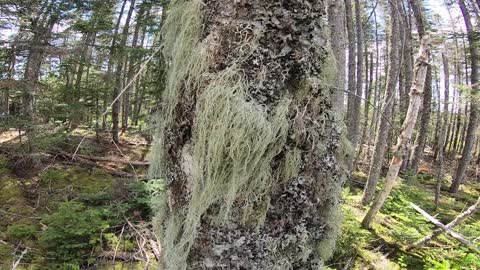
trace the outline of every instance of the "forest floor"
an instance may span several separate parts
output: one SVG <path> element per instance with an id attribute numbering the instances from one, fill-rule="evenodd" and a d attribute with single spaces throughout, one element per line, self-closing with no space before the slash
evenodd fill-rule
<path id="1" fill-rule="evenodd" d="M 147 165 L 146 159 L 149 143 L 139 132 L 127 132 L 122 135 L 120 144 L 114 144 L 108 139 L 108 134 L 102 134 L 97 141 L 94 133 L 87 133 L 86 128 L 79 128 L 70 133 L 45 126 L 30 145 L 24 133 L 13 130 L 3 131 L 0 135 L 0 269 L 11 269 L 14 262 L 19 262 L 19 269 L 138 269 L 155 268 L 154 262 L 161 250 L 156 244 L 151 225 L 152 213 L 148 205 L 153 191 L 163 188 L 160 183 L 144 181 Z M 415 177 L 403 175 L 375 221 L 371 230 L 361 229 L 360 222 L 367 210 L 360 202 L 366 175 L 361 171 L 354 173 L 354 181 L 348 182 L 343 191 L 344 220 L 337 250 L 328 267 L 339 269 L 480 269 L 480 256 L 447 236 L 443 235 L 427 244 L 408 252 L 404 250 L 406 246 L 431 233 L 436 227 L 410 206 L 410 202 L 417 204 L 444 223 L 448 223 L 456 216 L 475 202 L 480 193 L 480 183 L 476 179 L 474 170 L 470 172 L 469 181 L 456 196 L 447 192 L 450 176 L 446 175 L 447 180 L 444 184 L 439 208 L 435 211 L 434 198 L 435 179 L 431 163 L 424 163 L 420 174 Z M 453 229 L 478 245 L 480 241 L 480 215 L 478 213 Z M 71 156 L 84 136 L 84 140 L 76 157 Z"/>
<path id="2" fill-rule="evenodd" d="M 0 134 L 0 269 L 10 269 L 18 261 L 18 269 L 147 269 L 145 265 L 150 265 L 150 269 L 155 269 L 154 261 L 159 250 L 150 226 L 149 187 L 143 179 L 148 164 L 145 160 L 148 150 L 148 142 L 138 133 L 126 133 L 122 135 L 120 144 L 112 144 L 104 133 L 98 142 L 93 134 L 88 134 L 81 146 L 77 156 L 73 158 L 73 153 L 87 131 L 81 128 L 68 132 L 45 127 L 34 139 L 34 144 L 30 145 L 24 134 L 11 129 Z M 33 153 L 28 148 L 35 149 Z"/>
<path id="3" fill-rule="evenodd" d="M 436 174 L 430 163 L 424 163 L 421 167 L 420 172 L 417 176 L 403 175 L 373 223 L 370 230 L 362 229 L 360 224 L 368 209 L 360 204 L 363 192 L 363 184 L 367 177 L 364 172 L 355 172 L 354 177 L 355 181 L 347 184 L 343 191 L 343 199 L 344 221 L 342 225 L 342 235 L 339 240 L 337 250 L 333 258 L 330 262 L 329 267 L 337 269 L 427 269 L 431 270 L 464 269 L 480 269 L 480 255 L 461 244 L 456 240 L 444 234 L 422 246 L 409 251 L 405 251 L 407 246 L 428 235 L 438 228 L 411 207 L 410 203 L 414 203 L 434 216 L 444 224 L 448 223 L 463 211 L 475 203 L 480 194 L 480 182 L 474 178 L 476 173 L 472 170 L 467 183 L 463 184 L 458 194 L 452 194 L 447 191 L 451 180 L 451 175 L 445 175 L 446 180 L 443 184 L 439 206 L 436 210 L 434 200 L 436 180 L 431 174 Z M 480 242 L 480 213 L 477 213 L 452 229 L 478 246 Z M 452 162 L 448 171 L 454 171 Z"/>

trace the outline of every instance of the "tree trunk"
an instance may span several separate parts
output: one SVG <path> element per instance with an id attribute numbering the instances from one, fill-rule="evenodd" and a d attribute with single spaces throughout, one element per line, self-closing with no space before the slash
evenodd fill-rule
<path id="1" fill-rule="evenodd" d="M 462 157 L 458 164 L 454 179 L 450 188 L 450 192 L 456 193 L 465 177 L 466 171 L 472 157 L 472 152 L 474 143 L 476 140 L 476 133 L 478 122 L 477 101 L 473 97 L 470 103 L 470 117 L 465 140 L 465 145 L 462 153 Z M 470 15 L 463 0 L 458 1 L 466 25 L 471 57 L 471 77 L 470 75 L 472 90 L 472 95 L 474 96 L 479 92 L 478 67 L 478 59 L 479 55 L 478 50 L 478 35 L 476 35 L 471 22 Z"/>
<path id="2" fill-rule="evenodd" d="M 439 138 L 438 142 L 439 150 L 437 157 L 438 169 L 436 190 L 435 197 L 435 204 L 437 208 L 438 206 L 440 196 L 441 186 L 443 181 L 444 151 L 443 151 L 446 140 L 447 124 L 448 120 L 449 88 L 449 68 L 448 59 L 445 53 L 442 53 L 442 58 L 444 73 L 444 91 L 443 114 L 442 126 L 440 131 Z"/>
<path id="3" fill-rule="evenodd" d="M 135 0 L 130 0 L 130 6 L 122 33 L 121 39 L 119 45 L 119 52 L 117 51 L 119 59 L 118 62 L 115 75 L 115 82 L 113 94 L 113 100 L 117 99 L 118 96 L 123 87 L 123 75 L 124 63 L 126 58 L 124 54 L 127 40 L 128 36 L 128 32 L 132 15 L 135 8 Z M 120 102 L 120 98 L 117 101 L 113 103 L 112 110 L 112 138 L 115 143 L 119 143 L 119 124 Z"/>
<path id="4" fill-rule="evenodd" d="M 157 228 L 164 252 L 161 264 L 164 269 L 319 269 L 332 253 L 340 223 L 338 219 L 339 193 L 343 182 L 338 161 L 342 159 L 337 152 L 340 142 L 340 120 L 335 115 L 331 100 L 331 87 L 335 78 L 331 72 L 333 58 L 327 54 L 324 24 L 324 1 L 262 1 L 213 0 L 208 2 L 176 0 L 172 2 L 163 31 L 165 57 L 169 66 L 161 116 L 152 155 L 150 176 L 167 180 L 169 192 L 158 198 Z M 284 32 L 291 33 L 292 37 L 285 37 Z"/>
<path id="5" fill-rule="evenodd" d="M 427 71 L 426 78 L 422 108 L 421 119 L 420 117 L 419 127 L 413 148 L 412 149 L 410 160 L 410 169 L 416 174 L 421 161 L 423 158 L 423 154 L 427 137 L 428 137 L 428 128 L 430 120 L 431 109 L 432 89 L 432 73 L 430 65 Z M 422 11 L 421 7 L 417 1 L 419 0 L 409 0 L 410 5 L 413 11 L 416 23 L 418 33 L 421 38 L 426 35 L 426 23 Z"/>
<path id="6" fill-rule="evenodd" d="M 390 20 L 389 51 L 389 60 L 387 76 L 387 82 L 382 111 L 380 113 L 380 125 L 375 145 L 374 155 L 370 164 L 369 173 L 362 200 L 362 205 L 367 205 L 372 199 L 374 195 L 376 186 L 380 176 L 381 171 L 390 128 L 390 121 L 395 95 L 395 91 L 398 80 L 399 66 L 399 56 L 400 28 L 399 22 L 398 7 L 395 3 L 391 2 L 390 5 Z"/>
<path id="7" fill-rule="evenodd" d="M 332 50 L 336 61 L 336 66 L 337 70 L 336 75 L 336 88 L 333 97 L 332 102 L 343 115 L 344 109 L 344 104 L 346 73 L 345 75 L 346 58 L 345 51 L 346 47 L 345 32 L 345 9 L 343 1 L 333 0 L 329 0 L 328 13 L 328 19 L 330 31 L 330 38 L 332 46 Z"/>
<path id="8" fill-rule="evenodd" d="M 347 129 L 347 135 L 353 149 L 349 156 L 347 158 L 347 169 L 350 174 L 353 169 L 353 164 L 355 156 L 355 152 L 356 144 L 355 138 L 356 130 L 358 130 L 358 122 L 355 122 L 355 118 L 359 116 L 355 114 L 356 92 L 356 57 L 355 44 L 356 46 L 355 37 L 355 28 L 353 19 L 352 6 L 352 0 L 345 0 L 345 5 L 346 23 L 348 43 L 348 83 L 347 87 L 348 93 L 348 98 L 346 119 Z"/>
<path id="9" fill-rule="evenodd" d="M 418 112 L 421 106 L 423 95 L 423 91 L 427 73 L 429 57 L 429 36 L 424 36 L 421 41 L 420 48 L 420 52 L 415 64 L 414 79 L 410 93 L 410 102 L 405 120 L 403 124 L 401 133 L 398 138 L 397 144 L 387 173 L 383 190 L 379 193 L 362 222 L 362 227 L 369 228 L 373 219 L 388 197 L 392 189 L 398 175 L 402 161 L 402 158 L 407 150 L 408 143 L 411 138 L 416 123 Z"/>
<path id="10" fill-rule="evenodd" d="M 130 103 L 130 96 L 136 84 L 132 84 L 126 91 L 123 96 L 122 111 L 122 132 L 125 132 L 128 127 L 128 122 L 130 111 L 131 104 Z M 145 7 L 142 5 L 136 17 L 136 23 L 132 40 L 132 50 L 136 50 L 138 48 L 137 44 L 141 25 L 140 21 L 144 14 Z M 135 64 L 139 59 L 136 54 L 139 52 L 133 51 L 130 55 L 129 60 L 128 58 L 129 64 L 127 78 L 127 82 L 133 79 L 136 72 Z"/>

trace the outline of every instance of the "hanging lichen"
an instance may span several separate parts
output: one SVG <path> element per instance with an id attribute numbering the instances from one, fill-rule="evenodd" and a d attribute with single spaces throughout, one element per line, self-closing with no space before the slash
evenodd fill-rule
<path id="1" fill-rule="evenodd" d="M 283 6 L 277 2 L 269 4 L 278 9 L 286 8 L 300 15 L 281 18 L 281 13 L 269 11 L 263 2 L 235 1 L 224 3 L 177 0 L 172 2 L 162 34 L 164 41 L 164 54 L 169 66 L 161 111 L 157 119 L 158 127 L 151 156 L 150 177 L 165 179 L 170 190 L 155 199 L 156 216 L 155 221 L 163 251 L 163 267 L 167 269 L 201 269 L 235 265 L 247 269 L 295 269 L 307 266 L 311 268 L 320 267 L 330 254 L 328 250 L 333 248 L 338 227 L 338 192 L 342 182 L 335 155 L 340 136 L 336 126 L 338 120 L 330 105 L 330 91 L 334 72 L 322 40 L 310 40 L 312 35 L 321 35 L 315 27 L 303 27 L 309 24 L 317 24 L 322 7 L 295 0 Z M 300 25 L 292 38 L 277 32 L 276 15 L 287 26 Z M 248 20 L 230 20 L 233 14 L 251 14 L 247 12 L 235 11 L 236 7 L 254 11 Z M 284 40 L 290 40 L 291 45 L 285 45 Z"/>
<path id="2" fill-rule="evenodd" d="M 157 145 L 162 146 L 165 144 L 164 137 L 175 116 L 175 111 L 179 102 L 179 97 L 183 95 L 188 96 L 194 96 L 192 94 L 201 81 L 201 77 L 207 67 L 207 60 L 206 45 L 200 42 L 204 29 L 204 21 L 201 1 L 194 1 L 174 0 L 171 4 L 171 9 L 168 14 L 167 18 L 162 29 L 162 38 L 163 54 L 169 66 L 166 78 L 165 92 L 163 94 L 163 105 L 159 118 L 160 120 L 153 119 L 157 130 L 154 134 L 154 139 Z M 164 147 L 153 147 L 150 156 L 152 163 L 150 167 L 150 176 L 153 178 L 159 178 L 164 177 L 165 166 Z"/>

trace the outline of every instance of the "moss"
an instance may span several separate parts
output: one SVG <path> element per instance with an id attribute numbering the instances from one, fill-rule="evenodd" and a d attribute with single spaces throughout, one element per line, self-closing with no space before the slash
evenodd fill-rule
<path id="1" fill-rule="evenodd" d="M 13 250 L 8 246 L 2 243 L 0 243 L 0 269 L 10 269 L 13 261 L 13 255 L 12 257 Z"/>
<path id="2" fill-rule="evenodd" d="M 67 169 L 61 168 L 56 168 L 50 169 L 40 174 L 40 187 L 51 190 L 58 190 L 67 188 L 71 188 L 71 191 L 79 196 L 88 196 L 92 194 L 107 193 L 112 193 L 114 181 L 111 175 L 105 172 L 98 170 L 89 171 L 79 167 L 72 167 Z"/>

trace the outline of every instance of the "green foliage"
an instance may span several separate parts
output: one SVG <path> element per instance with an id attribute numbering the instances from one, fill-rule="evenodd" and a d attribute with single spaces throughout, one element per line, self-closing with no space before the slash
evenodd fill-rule
<path id="1" fill-rule="evenodd" d="M 76 202 L 67 202 L 60 204 L 58 211 L 50 215 L 47 215 L 42 218 L 42 222 L 48 227 L 40 236 L 40 244 L 47 252 L 47 254 L 58 261 L 71 262 L 85 262 L 85 257 L 88 257 L 92 249 L 100 240 L 100 232 L 109 226 L 104 219 L 104 213 L 98 209 L 89 209 L 83 204 Z"/>
<path id="2" fill-rule="evenodd" d="M 36 226 L 32 225 L 24 224 L 12 224 L 14 225 L 10 225 L 7 229 L 7 236 L 13 240 L 21 240 L 30 239 L 34 237 L 37 231 L 37 230 Z"/>

